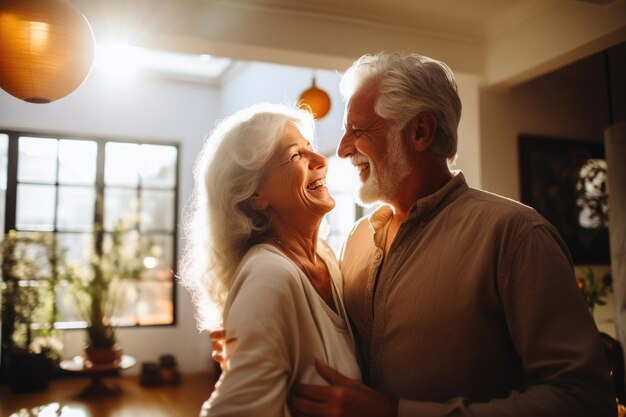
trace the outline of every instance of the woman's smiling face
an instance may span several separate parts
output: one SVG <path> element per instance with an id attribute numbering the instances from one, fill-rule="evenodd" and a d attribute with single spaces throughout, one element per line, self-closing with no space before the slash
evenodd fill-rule
<path id="1" fill-rule="evenodd" d="M 276 220 L 286 218 L 303 221 L 319 222 L 324 215 L 334 208 L 335 203 L 330 195 L 326 186 L 326 177 L 327 163 L 326 158 L 316 153 L 308 140 L 304 138 L 296 125 L 287 121 L 278 140 L 275 152 L 265 166 L 265 174 L 256 194 L 257 205 L 272 212 L 272 217 Z"/>

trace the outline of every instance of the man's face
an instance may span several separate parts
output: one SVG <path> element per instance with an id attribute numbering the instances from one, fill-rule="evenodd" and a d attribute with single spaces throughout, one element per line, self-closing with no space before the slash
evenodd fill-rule
<path id="1" fill-rule="evenodd" d="M 356 197 L 360 203 L 365 204 L 381 201 L 389 202 L 394 199 L 393 195 L 397 190 L 397 183 L 408 174 L 408 162 L 403 143 L 402 131 L 391 128 L 388 122 L 375 113 L 374 106 L 378 97 L 378 82 L 374 81 L 361 87 L 351 98 L 346 107 L 345 122 L 345 132 L 340 142 L 337 153 L 340 158 L 350 158 L 352 163 L 358 169 L 361 182 L 361 186 Z"/>

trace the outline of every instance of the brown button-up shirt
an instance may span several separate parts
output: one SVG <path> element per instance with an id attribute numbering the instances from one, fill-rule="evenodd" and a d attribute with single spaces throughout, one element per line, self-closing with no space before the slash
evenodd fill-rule
<path id="1" fill-rule="evenodd" d="M 386 257 L 383 252 L 386 231 L 392 217 L 392 209 L 385 205 L 367 218 L 359 221 L 349 236 L 341 256 L 345 300 L 362 356 L 364 376 L 369 385 L 390 397 L 399 399 L 400 416 L 483 416 L 487 417 L 522 416 L 586 417 L 615 415 L 615 398 L 597 331 L 577 286 L 568 252 L 557 231 L 532 209 L 511 200 L 468 187 L 462 174 L 458 174 L 445 187 L 433 194 L 417 201 L 398 233 Z"/>

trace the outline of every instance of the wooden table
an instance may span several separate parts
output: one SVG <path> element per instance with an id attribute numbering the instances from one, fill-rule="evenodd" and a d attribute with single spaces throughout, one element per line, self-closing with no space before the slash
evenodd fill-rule
<path id="1" fill-rule="evenodd" d="M 85 398 L 92 397 L 99 397 L 107 395 L 118 395 L 124 392 L 117 387 L 110 387 L 103 382 L 104 378 L 112 373 L 128 369 L 136 365 L 136 360 L 131 356 L 123 354 L 120 360 L 109 364 L 92 364 L 88 362 L 81 356 L 77 356 L 72 359 L 62 361 L 58 367 L 70 373 L 86 375 L 91 378 L 90 383 L 84 387 L 78 395 Z"/>
<path id="2" fill-rule="evenodd" d="M 11 392 L 7 386 L 0 386 L 0 417 L 46 416 L 63 417 L 192 417 L 198 416 L 202 403 L 209 397 L 216 379 L 208 374 L 187 374 L 182 376 L 180 386 L 141 387 L 137 376 L 129 377 L 110 378 L 106 383 L 110 386 L 117 386 L 121 392 L 121 395 L 100 397 L 94 396 L 86 397 L 78 395 L 89 381 L 85 378 L 52 382 L 47 390 L 35 393 L 18 394 Z M 23 414 L 17 414 L 24 408 Z"/>

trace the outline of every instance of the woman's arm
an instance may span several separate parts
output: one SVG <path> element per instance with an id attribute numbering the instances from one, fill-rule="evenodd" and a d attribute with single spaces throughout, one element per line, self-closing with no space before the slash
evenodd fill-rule
<path id="1" fill-rule="evenodd" d="M 297 316 L 294 295 L 294 280 L 288 267 L 272 256 L 254 256 L 245 264 L 234 281 L 225 310 L 224 325 L 227 339 L 225 368 L 213 394 L 203 408 L 203 416 L 289 416 L 286 404 L 288 386 L 293 370 L 293 358 L 298 350 Z"/>

